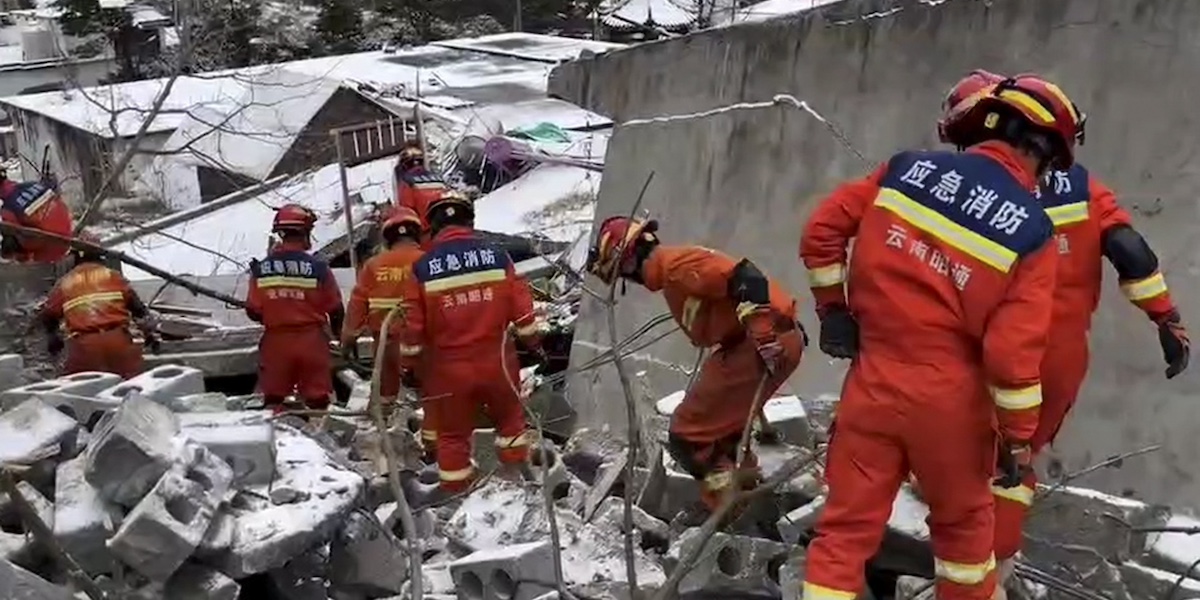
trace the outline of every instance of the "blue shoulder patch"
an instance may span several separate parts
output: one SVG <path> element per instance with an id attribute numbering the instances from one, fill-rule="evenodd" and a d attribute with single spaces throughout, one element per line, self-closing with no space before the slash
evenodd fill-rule
<path id="1" fill-rule="evenodd" d="M 1090 200 L 1089 175 L 1088 170 L 1077 162 L 1071 168 L 1065 171 L 1052 171 L 1039 187 L 1041 203 L 1048 208 L 1079 203 L 1085 203 Z"/>
<path id="2" fill-rule="evenodd" d="M 914 202 L 941 215 L 955 224 L 979 235 L 1021 256 L 1039 249 L 1053 235 L 1053 226 L 1034 194 L 1025 188 L 1001 165 L 992 159 L 979 154 L 938 151 L 904 152 L 891 157 L 880 186 L 893 190 Z"/>
<path id="3" fill-rule="evenodd" d="M 287 250 L 271 253 L 266 258 L 251 264 L 251 273 L 255 278 L 274 277 L 283 277 L 311 279 L 323 281 L 330 273 L 327 263 L 321 259 L 315 257 L 307 252 L 294 250 Z"/>
<path id="4" fill-rule="evenodd" d="M 505 251 L 477 238 L 472 237 L 444 241 L 436 244 L 423 255 L 414 265 L 414 276 L 423 283 L 445 278 L 504 268 L 511 262 L 509 256 Z"/>

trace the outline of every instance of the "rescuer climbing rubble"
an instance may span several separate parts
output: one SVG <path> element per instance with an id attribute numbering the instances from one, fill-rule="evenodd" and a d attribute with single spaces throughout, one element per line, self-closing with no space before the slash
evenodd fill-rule
<path id="1" fill-rule="evenodd" d="M 1092 316 L 1098 305 L 1103 271 L 1102 258 L 1106 258 L 1115 266 L 1124 296 L 1146 313 L 1158 329 L 1169 380 L 1183 371 L 1188 365 L 1190 341 L 1158 266 L 1158 258 L 1134 226 L 1128 213 L 1118 205 L 1114 192 L 1077 163 L 1066 170 L 1053 170 L 1040 184 L 1037 195 L 1055 227 L 1055 243 L 1059 256 L 1055 284 L 1053 316 L 1048 345 L 1042 363 L 1042 404 L 1038 426 L 1029 443 L 1034 455 L 1053 441 L 1074 404 L 1087 371 L 1089 355 L 1088 338 Z M 999 562 L 1000 586 L 1011 576 L 1013 558 L 1020 549 L 1025 512 L 1032 503 L 1037 480 L 1035 471 L 1029 470 L 1017 488 L 994 487 L 996 528 L 995 551 Z M 971 138 L 960 125 L 972 98 L 1005 81 L 1003 76 L 977 69 L 959 82 L 947 95 L 938 129 L 941 141 L 964 149 Z M 1085 116 L 1079 113 L 1076 143 L 1082 145 L 1085 139 Z"/>
<path id="2" fill-rule="evenodd" d="M 737 457 L 742 434 L 753 407 L 771 396 L 798 367 L 806 340 L 804 331 L 796 320 L 796 302 L 779 283 L 766 277 L 750 259 L 737 260 L 711 249 L 695 246 L 660 246 L 657 222 L 611 216 L 602 223 L 588 259 L 587 270 L 610 285 L 617 276 L 643 285 L 652 292 L 662 292 L 668 308 L 694 346 L 715 349 L 702 366 L 698 378 L 672 416 L 667 449 L 681 467 L 702 484 L 702 501 L 711 512 L 717 509 L 725 491 L 733 486 L 752 489 L 760 479 L 754 453 L 747 449 L 745 462 L 739 471 Z"/>
<path id="3" fill-rule="evenodd" d="M 449 189 L 440 176 L 427 168 L 425 153 L 417 142 L 409 142 L 400 152 L 395 170 L 396 188 L 396 206 L 411 208 L 422 220 L 422 229 L 421 248 L 427 250 L 431 242 L 432 231 L 426 217 L 430 205 L 437 200 Z"/>
<path id="4" fill-rule="evenodd" d="M 844 184 L 818 206 L 805 227 L 800 254 L 808 270 L 822 324 L 821 349 L 832 356 L 853 359 L 839 403 L 827 458 L 828 501 L 809 549 L 804 594 L 808 600 L 853 598 L 863 586 L 863 564 L 877 549 L 899 485 L 911 470 L 919 480 L 929 509 L 939 599 L 987 600 L 996 589 L 991 486 L 994 472 L 999 487 L 1016 488 L 1030 468 L 1030 442 L 1036 430 L 1041 399 L 1039 368 L 1050 324 L 1057 253 L 1051 222 L 1031 192 L 1043 173 L 1072 166 L 1079 118 L 1073 104 L 1057 86 L 1034 75 L 1005 80 L 970 99 L 957 122 L 965 152 L 901 152 L 864 179 Z M 856 237 L 853 260 L 848 263 L 847 246 Z M 994 434 L 997 417 L 1001 439 Z"/>
<path id="5" fill-rule="evenodd" d="M 0 219 L 8 223 L 69 237 L 72 233 L 73 223 L 70 209 L 59 193 L 53 177 L 49 176 L 37 181 L 15 182 L 8 179 L 6 172 L 0 170 Z M 65 257 L 70 249 L 69 245 L 59 240 L 16 234 L 4 236 L 0 243 L 0 257 L 19 262 L 53 263 Z"/>
<path id="6" fill-rule="evenodd" d="M 406 281 L 406 317 L 400 352 L 410 373 L 424 360 L 419 372 L 422 392 L 437 408 L 436 451 L 441 492 L 453 495 L 468 488 L 476 475 L 472 457 L 472 437 L 478 413 L 485 410 L 496 426 L 495 443 L 499 460 L 511 477 L 517 475 L 528 456 L 529 437 L 519 390 L 519 366 L 516 348 L 508 328 L 515 327 L 516 336 L 544 363 L 538 322 L 528 284 L 516 274 L 508 253 L 480 239 L 475 233 L 473 203 L 456 191 L 448 191 L 430 205 L 426 217 L 433 236 L 430 248 L 413 266 L 413 276 Z"/>
<path id="7" fill-rule="evenodd" d="M 64 375 L 88 371 L 114 372 L 124 378 L 133 377 L 143 369 L 143 348 L 132 339 L 129 329 L 132 319 L 138 322 L 147 346 L 153 351 L 157 351 L 158 341 L 149 322 L 149 311 L 121 273 L 104 265 L 102 254 L 97 250 L 80 248 L 71 251 L 75 266 L 56 283 L 41 311 L 41 319 L 46 331 L 49 353 L 56 357 L 65 347 L 67 354 L 63 371 Z M 99 244 L 97 239 L 85 233 L 79 239 L 92 244 Z M 66 330 L 67 338 L 64 343 L 59 326 Z"/>
<path id="8" fill-rule="evenodd" d="M 288 204 L 277 209 L 271 231 L 281 239 L 262 260 L 252 260 L 245 312 L 250 319 L 263 325 L 263 333 L 259 346 L 259 384 L 267 407 L 277 412 L 283 411 L 285 399 L 293 393 L 311 409 L 324 409 L 329 405 L 332 392 L 330 342 L 331 331 L 341 331 L 345 314 L 339 288 L 327 263 L 309 253 L 312 231 L 316 218 L 310 210 L 295 204 Z"/>

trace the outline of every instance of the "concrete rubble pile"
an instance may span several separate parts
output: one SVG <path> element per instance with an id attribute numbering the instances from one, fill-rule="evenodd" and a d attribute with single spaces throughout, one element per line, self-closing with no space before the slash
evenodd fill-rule
<path id="1" fill-rule="evenodd" d="M 162 365 L 126 381 L 105 373 L 84 373 L 36 383 L 23 382 L 20 356 L 0 355 L 0 457 L 19 478 L 18 491 L 51 530 L 58 545 L 104 588 L 129 591 L 138 599 L 208 599 L 357 600 L 412 597 L 405 532 L 387 481 L 379 436 L 369 419 L 351 411 L 305 425 L 294 417 L 271 419 L 252 398 L 205 392 L 202 372 L 186 367 Z M 627 599 L 624 497 L 632 501 L 633 557 L 641 591 L 658 590 L 689 556 L 699 554 L 678 585 L 684 598 L 798 598 L 805 548 L 827 492 L 815 460 L 708 540 L 701 539 L 697 484 L 662 450 L 663 424 L 682 399 L 676 393 L 658 402 L 647 449 L 627 480 L 625 443 L 621 432 L 577 428 L 561 445 L 545 438 L 534 447 L 530 482 L 486 475 L 469 494 L 441 502 L 428 492 L 436 486 L 436 469 L 419 463 L 420 410 L 395 421 L 386 434 L 400 452 L 403 490 L 414 509 L 414 544 L 424 561 L 420 585 L 427 599 L 528 599 L 557 597 L 547 498 L 554 505 L 564 586 L 579 599 Z M 1183 533 L 1134 533 L 1143 529 L 1200 527 L 1200 523 L 1170 510 L 1071 486 L 1044 491 L 1029 527 L 1024 560 L 1040 583 L 1019 582 L 1021 597 L 1060 597 L 1044 585 L 1046 576 L 1111 599 L 1173 598 L 1200 598 L 1200 580 L 1181 576 L 1200 556 L 1200 544 Z M 885 581 L 884 597 L 931 597 L 932 557 L 924 503 L 906 487 L 897 497 L 883 546 L 869 569 L 876 593 Z M 0 584 L 40 590 L 32 598 L 73 598 L 60 556 L 27 531 L 12 499 L 0 499 Z M 810 414 L 798 397 L 771 398 L 763 411 L 776 440 L 758 445 L 759 461 L 768 478 L 797 456 L 809 456 L 825 442 L 823 418 Z M 497 468 L 493 430 L 478 429 L 475 436 L 475 460 L 484 474 Z M 367 383 L 343 372 L 351 388 L 349 410 L 366 408 Z M 570 411 L 561 395 L 545 399 L 544 415 Z"/>

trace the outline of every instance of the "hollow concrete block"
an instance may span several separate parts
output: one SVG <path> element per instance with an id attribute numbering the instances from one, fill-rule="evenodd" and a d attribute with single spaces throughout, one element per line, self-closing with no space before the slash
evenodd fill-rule
<path id="1" fill-rule="evenodd" d="M 679 590 L 681 594 L 697 592 L 728 594 L 774 594 L 780 583 L 780 571 L 787 559 L 791 548 L 787 545 L 758 538 L 717 533 L 708 540 L 694 565 L 680 582 Z M 700 528 L 691 528 L 684 532 L 672 546 L 669 555 L 677 564 L 691 554 L 700 542 Z"/>
<path id="2" fill-rule="evenodd" d="M 135 506 L 167 470 L 175 459 L 176 447 L 173 439 L 178 430 L 178 423 L 173 413 L 164 406 L 136 393 L 123 403 L 120 408 L 101 424 L 85 455 L 87 459 L 86 478 L 108 500 L 127 507 Z"/>
<path id="3" fill-rule="evenodd" d="M 14 408 L 0 415 L 0 462 L 21 465 L 31 465 L 41 460 L 59 455 L 63 449 L 63 442 L 73 438 L 78 426 L 76 421 L 36 397 L 24 401 Z"/>
<path id="4" fill-rule="evenodd" d="M 174 406 L 180 397 L 204 393 L 204 377 L 203 372 L 195 368 L 176 365 L 162 365 L 149 370 L 100 392 L 97 396 L 102 399 L 120 402 L 134 393 L 169 407 Z"/>
<path id="5" fill-rule="evenodd" d="M 6 409 L 32 397 L 38 397 L 72 417 L 85 426 L 92 427 L 102 413 L 116 409 L 120 405 L 120 401 L 97 397 L 102 391 L 121 382 L 120 376 L 111 373 L 90 371 L 71 374 L 54 379 L 21 386 L 0 393 L 0 407 Z"/>
<path id="6" fill-rule="evenodd" d="M 554 589 L 553 552 L 549 541 L 540 541 L 475 552 L 450 564 L 450 571 L 459 600 L 532 600 Z"/>
<path id="7" fill-rule="evenodd" d="M 235 487 L 270 483 L 275 475 L 275 431 L 272 425 L 265 420 L 260 422 L 216 427 L 185 427 L 183 430 L 186 436 L 196 442 L 203 445 L 226 462 L 233 471 Z"/>

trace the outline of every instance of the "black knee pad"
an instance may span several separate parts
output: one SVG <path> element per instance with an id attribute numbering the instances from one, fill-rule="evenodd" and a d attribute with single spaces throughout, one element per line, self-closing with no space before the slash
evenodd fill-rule
<path id="1" fill-rule="evenodd" d="M 696 455 L 697 445 L 671 432 L 668 437 L 666 448 L 668 453 L 675 461 L 679 467 L 694 478 L 702 479 L 709 473 L 710 465 L 703 463 Z"/>

